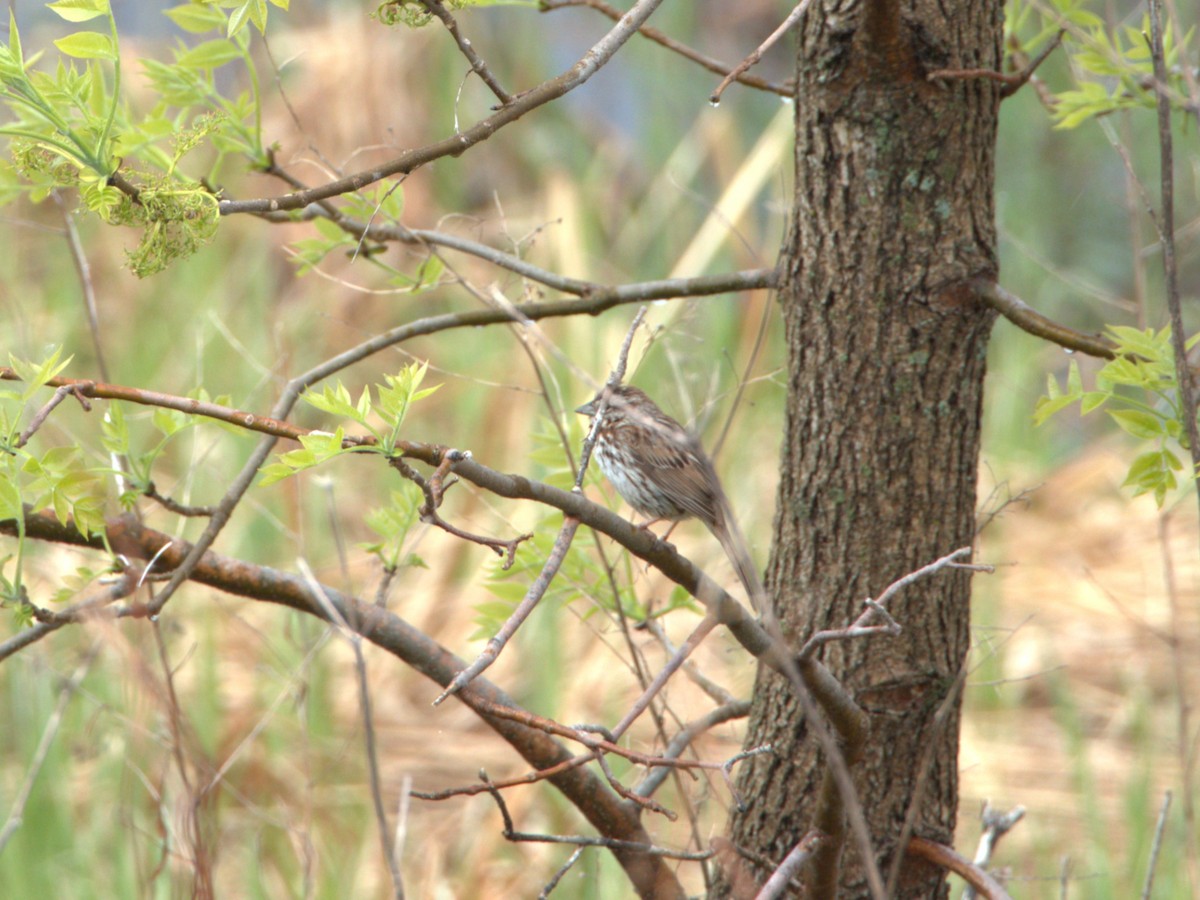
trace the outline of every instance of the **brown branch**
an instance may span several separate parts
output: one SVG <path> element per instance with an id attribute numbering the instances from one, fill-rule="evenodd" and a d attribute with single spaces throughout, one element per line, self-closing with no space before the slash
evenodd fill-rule
<path id="1" fill-rule="evenodd" d="M 388 463 L 405 478 L 413 482 L 423 492 L 426 501 L 419 510 L 420 521 L 431 524 L 453 536 L 488 548 L 504 559 L 503 570 L 511 569 L 519 544 L 533 537 L 532 532 L 507 540 L 487 537 L 468 532 L 449 523 L 438 514 L 437 509 L 441 502 L 442 489 L 441 480 L 453 462 L 470 457 L 470 453 L 446 448 L 433 476 L 427 480 L 401 458 L 391 458 Z M 366 438 L 360 443 L 367 443 Z"/>
<path id="2" fill-rule="evenodd" d="M 801 0 L 772 34 L 767 37 L 757 48 L 729 72 L 709 98 L 713 105 L 719 104 L 725 89 L 743 73 L 755 65 L 761 58 L 764 53 L 788 31 L 792 28 L 810 4 L 812 0 Z"/>
<path id="3" fill-rule="evenodd" d="M 639 30 L 639 34 L 646 38 L 718 75 L 724 76 L 730 74 L 732 68 L 677 41 L 653 26 L 644 25 Z M 614 21 L 618 21 L 624 13 L 602 0 L 540 0 L 539 11 L 547 12 L 570 7 L 587 7 L 597 11 Z M 779 85 L 742 72 L 736 75 L 736 81 L 746 86 L 788 97 L 794 96 L 794 85 L 788 84 Z"/>
<path id="4" fill-rule="evenodd" d="M 818 648 L 829 642 L 850 639 L 877 634 L 889 634 L 893 636 L 900 634 L 900 626 L 887 611 L 885 605 L 898 591 L 921 579 L 948 567 L 959 567 L 958 560 L 971 554 L 971 547 L 964 547 L 898 579 L 886 588 L 877 599 L 868 598 L 863 601 L 866 608 L 852 624 L 844 628 L 821 630 L 812 635 L 799 652 L 798 657 L 802 660 L 811 658 Z M 876 617 L 884 619 L 881 625 L 868 624 Z M 991 567 L 971 567 L 979 570 L 992 571 Z"/>
<path id="5" fill-rule="evenodd" d="M 1033 309 L 1016 296 L 989 279 L 977 278 L 970 281 L 970 285 L 980 299 L 1015 325 L 1028 333 L 1071 350 L 1104 359 L 1116 359 L 1115 344 L 1103 335 L 1087 335 L 1057 323 Z"/>
<path id="6" fill-rule="evenodd" d="M 1061 29 L 1050 42 L 1025 66 L 1018 72 L 1008 74 L 988 69 L 947 69 L 931 71 L 926 77 L 928 81 L 982 79 L 998 82 L 1005 86 L 1000 93 L 1001 99 L 1006 99 L 1014 94 L 1029 81 L 1040 66 L 1061 43 L 1066 31 Z"/>
<path id="7" fill-rule="evenodd" d="M 549 779 L 602 834 L 620 843 L 611 847 L 641 896 L 682 897 L 674 876 L 651 852 L 638 849 L 651 843 L 633 808 L 610 791 L 598 777 L 576 766 L 559 770 Z M 447 686 L 465 663 L 433 640 L 391 612 L 322 584 L 320 594 L 353 631 L 380 647 L 436 683 Z M 251 564 L 209 551 L 200 555 L 189 574 L 192 581 L 238 596 L 279 604 L 327 621 L 334 620 L 304 578 L 288 572 Z M 475 712 L 534 767 L 544 771 L 572 758 L 566 747 L 540 731 L 489 716 L 481 701 L 517 709 L 519 705 L 488 680 L 479 677 L 458 698 Z M 164 566 L 179 567 L 192 552 L 193 545 L 145 527 L 128 515 L 111 523 L 106 538 L 114 551 L 135 559 L 159 558 Z M 53 514 L 27 513 L 24 532 L 30 538 L 106 550 L 100 536 L 82 537 L 72 522 L 60 523 Z M 129 608 L 111 611 L 116 616 L 136 616 L 145 608 Z M 15 521 L 0 521 L 0 532 L 16 535 Z"/>
<path id="8" fill-rule="evenodd" d="M 598 735 L 594 731 L 580 727 L 565 726 L 553 720 L 522 709 L 513 709 L 492 704 L 483 707 L 489 715 L 510 720 L 564 739 L 578 742 L 589 750 L 616 755 L 636 765 L 651 768 L 719 770 L 726 766 L 727 762 L 711 762 L 679 759 L 677 754 L 665 753 L 661 755 L 649 754 L 622 747 L 611 734 Z M 731 707 L 721 709 L 716 720 L 703 719 L 699 730 L 705 730 L 737 716 L 739 712 L 745 716 L 747 704 L 735 704 Z"/>
<path id="9" fill-rule="evenodd" d="M 541 600 L 565 558 L 579 524 L 579 520 L 570 516 L 565 516 L 560 532 L 539 574 L 530 585 L 524 597 L 497 633 L 489 639 L 484 649 L 433 702 L 434 706 L 440 705 L 448 697 L 462 690 L 475 677 L 492 665 L 508 642 Z"/>
<path id="10" fill-rule="evenodd" d="M 709 859 L 714 855 L 711 851 L 690 852 L 676 851 L 647 844 L 636 844 L 626 841 L 617 841 L 606 838 L 537 834 L 517 832 L 503 797 L 488 778 L 485 772 L 480 772 L 485 788 L 500 809 L 506 839 L 517 842 L 553 843 L 602 847 L 611 849 L 622 847 L 667 858 L 691 861 L 703 861 Z"/>
<path id="11" fill-rule="evenodd" d="M 583 84 L 608 62 L 616 52 L 650 16 L 663 0 L 639 0 L 632 9 L 599 41 L 588 50 L 569 70 L 514 98 L 494 113 L 464 131 L 423 147 L 403 152 L 396 158 L 375 168 L 358 172 L 309 190 L 291 193 L 280 197 L 248 200 L 220 200 L 219 214 L 256 213 L 300 209 L 318 201 L 355 191 L 391 176 L 409 173 L 435 160 L 449 156 L 456 157 L 489 138 L 497 131 L 535 109 L 561 97 Z"/>
<path id="12" fill-rule="evenodd" d="M 667 745 L 657 759 L 665 762 L 656 762 L 655 766 L 633 790 L 647 796 L 654 794 L 662 783 L 671 774 L 671 768 L 666 761 L 683 766 L 706 768 L 706 766 L 695 761 L 683 761 L 677 759 L 691 744 L 698 735 L 735 718 L 743 718 L 750 714 L 750 702 L 745 700 L 734 700 L 711 711 L 700 718 L 685 725 Z M 722 764 L 721 770 L 726 771 L 726 765 Z"/>
<path id="13" fill-rule="evenodd" d="M 592 298 L 611 293 L 624 297 L 639 296 L 647 300 L 703 295 L 761 288 L 775 288 L 779 282 L 776 269 L 758 269 L 718 276 L 699 276 L 691 278 L 678 278 L 614 287 L 565 276 L 540 268 L 518 257 L 466 238 L 432 230 L 410 229 L 398 225 L 362 222 L 335 210 L 326 212 L 327 217 L 349 234 L 361 240 L 403 243 L 416 246 L 441 246 L 474 256 L 563 293 Z"/>
<path id="14" fill-rule="evenodd" d="M 210 517 L 216 513 L 216 506 L 184 505 L 170 497 L 160 494 L 154 483 L 150 482 L 142 492 L 143 496 L 155 501 L 171 512 L 186 517 Z"/>
<path id="15" fill-rule="evenodd" d="M 1011 900 L 1010 896 L 1003 886 L 988 873 L 963 857 L 950 847 L 919 837 L 912 837 L 907 845 L 906 852 L 910 855 L 924 859 L 960 876 L 982 896 L 990 900 Z"/>
<path id="16" fill-rule="evenodd" d="M 595 316 L 615 307 L 651 300 L 695 296 L 709 296 L 742 290 L 774 287 L 777 278 L 775 269 L 757 269 L 744 272 L 680 279 L 670 279 L 613 287 L 562 280 L 552 286 L 581 295 L 581 299 L 519 304 L 508 310 L 495 308 L 471 310 L 419 319 L 396 328 L 353 349 L 365 355 L 413 338 L 455 329 L 511 323 L 520 319 L 536 320 L 579 315 Z M 296 440 L 310 431 L 280 420 L 209 402 L 132 387 L 58 376 L 49 380 L 46 385 L 53 387 L 71 386 L 75 394 L 83 398 L 115 399 L 203 416 L 264 434 Z M 303 381 L 312 383 L 363 357 L 343 354 L 336 359 L 332 372 L 328 365 L 319 367 Z M 507 266 L 525 276 L 539 281 L 536 266 Z M 0 380 L 20 381 L 13 369 L 0 365 Z M 509 261 L 522 262 L 513 257 Z"/>
<path id="17" fill-rule="evenodd" d="M 35 413 L 26 429 L 19 435 L 14 445 L 16 449 L 23 447 L 43 424 L 53 410 L 68 396 L 75 396 L 86 411 L 90 411 L 90 405 L 75 385 L 66 384 L 58 386 L 51 398 Z"/>
<path id="18" fill-rule="evenodd" d="M 474 71 L 503 104 L 511 103 L 512 97 L 500 84 L 485 62 L 476 52 L 469 39 L 463 37 L 454 18 L 439 0 L 420 0 L 427 10 L 441 21 Z"/>
<path id="19" fill-rule="evenodd" d="M 1170 102 L 1162 90 L 1157 90 L 1156 99 L 1160 152 L 1161 213 L 1159 225 L 1167 305 L 1171 327 L 1171 338 L 1182 419 L 1187 437 L 1192 465 L 1189 481 L 1194 485 L 1200 468 L 1200 427 L 1197 422 L 1197 410 L 1194 381 L 1188 365 L 1187 352 L 1187 338 L 1182 318 L 1176 258 L 1174 198 L 1173 145 Z M 1167 77 L 1164 50 L 1161 0 L 1150 0 L 1151 51 L 1156 82 L 1165 86 Z M 1196 497 L 1200 503 L 1200 489 Z"/>

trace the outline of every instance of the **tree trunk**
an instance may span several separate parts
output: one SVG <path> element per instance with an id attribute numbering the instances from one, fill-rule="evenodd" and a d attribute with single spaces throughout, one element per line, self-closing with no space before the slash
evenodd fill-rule
<path id="1" fill-rule="evenodd" d="M 786 283 L 780 293 L 789 350 L 789 393 L 772 557 L 768 574 L 785 634 L 793 647 L 815 629 L 844 627 L 861 612 L 863 598 L 877 595 L 894 579 L 972 542 L 985 356 L 992 315 L 973 299 L 967 280 L 995 276 L 994 149 L 1000 85 L 987 79 L 926 80 L 931 70 L 1001 67 L 1002 8 L 999 0 L 817 2 L 798 26 L 795 208 L 781 263 Z M 870 831 L 874 857 L 886 880 L 905 816 L 916 802 L 915 834 L 951 844 L 955 828 L 960 697 L 957 681 L 968 649 L 969 574 L 951 569 L 903 590 L 889 606 L 904 634 L 829 644 L 822 658 L 869 715 L 871 730 L 866 756 L 852 771 Z M 760 670 L 747 745 L 773 744 L 774 750 L 742 768 L 739 793 L 753 802 L 732 817 L 732 841 L 778 863 L 809 830 L 825 767 L 790 686 L 768 670 Z M 946 895 L 943 873 L 906 856 L 895 897 L 929 898 Z M 868 896 L 864 860 L 848 836 L 837 897 Z M 928 782 L 915 797 L 922 770 Z"/>

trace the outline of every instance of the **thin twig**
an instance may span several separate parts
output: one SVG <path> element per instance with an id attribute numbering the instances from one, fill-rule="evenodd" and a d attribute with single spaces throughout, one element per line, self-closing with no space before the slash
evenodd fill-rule
<path id="1" fill-rule="evenodd" d="M 724 76 L 733 71 L 730 67 L 683 44 L 653 26 L 645 25 L 638 29 L 641 35 L 697 64 L 715 74 Z M 624 13 L 602 0 L 540 0 L 539 11 L 546 12 L 571 7 L 585 7 L 593 9 L 615 21 L 619 20 Z M 776 84 L 743 72 L 736 75 L 736 81 L 741 84 L 785 97 L 794 97 L 794 84 Z"/>
<path id="2" fill-rule="evenodd" d="M 1001 83 L 1004 87 L 1000 94 L 1001 99 L 1005 99 L 1013 95 L 1030 80 L 1038 68 L 1060 44 L 1065 34 L 1065 30 L 1060 30 L 1052 40 L 1039 52 L 1037 56 L 1018 72 L 1008 74 L 988 69 L 947 69 L 931 71 L 926 77 L 928 81 L 945 80 L 985 79 Z"/>
<path id="3" fill-rule="evenodd" d="M 541 600 L 565 558 L 580 521 L 570 516 L 566 516 L 550 553 L 537 577 L 531 584 L 524 597 L 495 635 L 489 639 L 484 649 L 471 664 L 462 670 L 445 690 L 433 700 L 432 705 L 437 706 L 464 688 L 476 677 L 494 663 L 505 646 Z"/>
<path id="4" fill-rule="evenodd" d="M 34 753 L 27 768 L 24 780 L 14 795 L 8 817 L 0 831 L 0 854 L 22 824 L 24 812 L 34 786 L 57 736 L 67 705 L 89 670 L 102 645 L 102 641 L 96 641 L 89 649 L 83 659 L 60 689 L 54 709 L 47 720 Z"/>
<path id="5" fill-rule="evenodd" d="M 571 854 L 566 861 L 554 874 L 538 894 L 538 900 L 546 900 L 557 886 L 561 880 L 570 870 L 581 857 L 586 848 L 582 846 L 578 846 Z"/>
<path id="6" fill-rule="evenodd" d="M 355 668 L 359 693 L 360 712 L 363 720 L 365 750 L 367 758 L 370 787 L 377 827 L 383 855 L 387 863 L 392 880 L 394 900 L 404 900 L 403 882 L 383 802 L 374 724 L 365 656 L 362 647 L 362 638 L 357 627 L 353 629 L 331 601 L 306 560 L 300 557 L 296 562 L 303 577 L 310 587 L 312 597 L 324 610 L 338 632 L 349 644 L 355 657 Z"/>
<path id="7" fill-rule="evenodd" d="M 441 501 L 443 486 L 442 482 L 453 463 L 471 458 L 470 452 L 447 448 L 443 454 L 443 459 L 431 477 L 427 480 L 400 457 L 392 457 L 388 463 L 403 476 L 418 486 L 424 494 L 426 501 L 419 510 L 420 521 L 431 524 L 455 537 L 489 548 L 504 560 L 502 568 L 507 571 L 514 563 L 519 544 L 533 537 L 532 533 L 525 533 L 511 539 L 490 538 L 463 530 L 443 519 L 437 511 Z"/>
<path id="8" fill-rule="evenodd" d="M 844 628 L 821 630 L 812 635 L 797 655 L 798 659 L 805 660 L 810 659 L 818 648 L 831 641 L 844 640 L 877 634 L 899 635 L 900 627 L 883 606 L 900 590 L 923 578 L 949 567 L 956 567 L 959 559 L 970 555 L 971 547 L 964 547 L 898 579 L 887 587 L 876 599 L 867 598 L 863 601 L 866 608 L 852 624 Z M 869 624 L 873 618 L 884 618 L 884 623 L 880 625 Z M 989 571 L 990 567 L 970 567 Z"/>
<path id="9" fill-rule="evenodd" d="M 1156 826 L 1147 871 L 1141 896 L 1142 900 L 1151 900 L 1155 871 L 1164 836 L 1167 817 L 1172 799 L 1172 791 L 1165 791 Z"/>
<path id="10" fill-rule="evenodd" d="M 809 862 L 824 836 L 820 832 L 810 831 L 796 844 L 764 884 L 754 900 L 773 900 L 787 890 L 791 881 L 805 864 Z"/>
<path id="11" fill-rule="evenodd" d="M 45 422 L 51 412 L 68 396 L 75 396 L 86 411 L 90 411 L 91 407 L 87 400 L 75 385 L 67 384 L 58 386 L 50 399 L 35 413 L 26 429 L 19 435 L 15 443 L 15 448 L 22 448 Z"/>
<path id="12" fill-rule="evenodd" d="M 1032 335 L 1042 338 L 1070 350 L 1105 359 L 1116 358 L 1115 344 L 1104 336 L 1083 334 L 1060 324 L 1039 313 L 1016 296 L 989 279 L 973 279 L 970 284 L 982 300 L 1018 327 Z"/>
<path id="13" fill-rule="evenodd" d="M 766 51 L 786 33 L 798 20 L 810 4 L 812 0 L 800 0 L 800 2 L 771 35 L 729 73 L 710 96 L 710 102 L 714 105 L 719 104 L 723 93 L 727 87 L 743 73 L 755 65 Z"/>
<path id="14" fill-rule="evenodd" d="M 639 0 L 622 18 L 567 71 L 515 97 L 495 112 L 469 128 L 437 142 L 402 153 L 394 159 L 379 166 L 350 175 L 306 191 L 297 192 L 279 197 L 248 200 L 221 199 L 218 208 L 220 214 L 257 213 L 301 209 L 315 202 L 355 191 L 394 175 L 407 174 L 424 165 L 447 156 L 457 156 L 492 137 L 495 132 L 535 109 L 559 98 L 583 84 L 604 66 L 661 4 L 662 0 Z"/>
<path id="15" fill-rule="evenodd" d="M 912 837 L 907 845 L 906 853 L 924 859 L 960 876 L 977 890 L 981 896 L 990 900 L 1011 900 L 1010 895 L 995 878 L 960 855 L 953 848 L 919 837 Z"/>
<path id="16" fill-rule="evenodd" d="M 917 820 L 922 810 L 924 796 L 933 768 L 934 759 L 939 749 L 938 739 L 958 707 L 958 701 L 967 676 L 967 669 L 964 665 L 939 706 L 930 725 L 924 734 L 924 746 L 916 767 L 916 776 L 913 783 L 907 810 L 897 843 L 901 847 L 908 846 L 917 825 Z M 904 854 L 898 852 L 892 862 L 887 884 L 887 897 L 896 896 L 903 867 Z"/>
<path id="17" fill-rule="evenodd" d="M 216 512 L 216 506 L 184 505 L 167 496 L 160 494 L 152 481 L 146 487 L 142 493 L 146 497 L 155 501 L 171 512 L 186 517 L 210 517 Z"/>
<path id="18" fill-rule="evenodd" d="M 442 22 L 455 41 L 459 49 L 470 64 L 472 69 L 504 105 L 512 101 L 512 96 L 500 85 L 498 80 L 475 50 L 470 40 L 462 35 L 454 18 L 439 0 L 421 0 L 422 4 L 436 17 Z"/>
<path id="19" fill-rule="evenodd" d="M 1189 480 L 1195 490 L 1196 475 L 1200 470 L 1200 430 L 1197 423 L 1197 410 L 1194 385 L 1187 359 L 1187 336 L 1183 325 L 1176 258 L 1174 201 L 1173 148 L 1170 100 L 1160 88 L 1155 92 L 1160 146 L 1161 214 L 1159 222 L 1166 294 L 1180 405 L 1192 463 Z M 1168 84 L 1163 44 L 1162 0 L 1150 0 L 1151 50 L 1155 79 L 1162 86 Z M 1200 505 L 1200 490 L 1196 490 L 1197 501 Z"/>
<path id="20" fill-rule="evenodd" d="M 750 710 L 750 701 L 739 700 L 718 707 L 696 721 L 689 723 L 669 742 L 660 755 L 661 759 L 674 760 L 682 754 L 699 735 L 722 723 L 733 719 L 746 717 Z M 647 796 L 652 795 L 669 775 L 673 769 L 665 765 L 656 764 L 634 788 L 635 792 Z"/>
<path id="21" fill-rule="evenodd" d="M 990 802 L 985 802 L 981 815 L 983 830 L 980 836 L 973 864 L 982 870 L 986 870 L 997 845 L 1002 837 L 1016 825 L 1024 816 L 1026 811 L 1023 806 L 1018 806 L 1006 813 L 1001 813 L 991 806 Z M 978 893 L 973 885 L 968 884 L 963 893 L 962 900 L 974 900 Z"/>
<path id="22" fill-rule="evenodd" d="M 516 831 L 502 794 L 487 780 L 488 792 L 500 809 L 504 825 L 504 838 L 514 842 L 528 842 L 575 845 L 583 847 L 595 846 L 618 850 L 630 850 L 671 859 L 691 861 L 702 861 L 712 858 L 713 851 L 686 852 L 640 843 L 601 837 L 574 836 L 525 833 Z"/>

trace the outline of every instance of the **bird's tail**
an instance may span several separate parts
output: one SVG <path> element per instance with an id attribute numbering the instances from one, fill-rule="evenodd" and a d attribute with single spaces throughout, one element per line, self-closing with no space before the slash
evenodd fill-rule
<path id="1" fill-rule="evenodd" d="M 752 608 L 761 615 L 765 615 L 770 611 L 771 601 L 749 551 L 749 547 L 727 500 L 722 497 L 722 509 L 723 527 L 710 529 L 725 551 L 748 595 Z"/>

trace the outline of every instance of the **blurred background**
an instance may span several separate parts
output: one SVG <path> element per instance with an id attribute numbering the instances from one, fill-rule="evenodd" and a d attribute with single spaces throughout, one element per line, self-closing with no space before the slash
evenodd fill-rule
<path id="1" fill-rule="evenodd" d="M 1063 381 L 1070 356 L 999 321 L 991 346 L 979 504 L 985 518 L 978 557 L 998 568 L 974 581 L 974 643 L 961 747 L 960 852 L 972 856 L 982 801 L 1028 811 L 994 856 L 1017 897 L 1124 897 L 1142 889 L 1164 791 L 1174 793 L 1154 897 L 1185 897 L 1199 883 L 1184 824 L 1195 801 L 1196 712 L 1200 686 L 1196 507 L 1191 493 L 1168 497 L 1163 509 L 1120 488 L 1135 449 L 1103 415 L 1068 410 L 1036 429 L 1031 414 L 1049 375 Z M 0 856 L 0 897 L 173 896 L 190 892 L 189 865 L 178 854 L 187 817 L 174 753 L 180 747 L 197 782 L 212 781 L 202 817 L 222 896 L 385 896 L 390 891 L 372 816 L 351 651 L 315 620 L 190 586 L 174 598 L 160 624 L 184 722 L 173 740 L 157 646 L 146 622 L 64 629 L 0 666 L 0 817 L 16 799 L 57 710 L 62 716 L 14 837 Z M 791 183 L 791 104 L 737 85 L 715 109 L 707 99 L 721 78 L 638 38 L 586 85 L 463 155 L 419 169 L 402 183 L 402 224 L 468 236 L 567 275 L 609 284 L 774 265 L 786 223 Z M 519 302 L 545 293 L 513 275 L 448 251 L 444 285 L 413 293 L 377 263 L 415 273 L 424 254 L 391 246 L 378 258 L 337 251 L 301 276 L 295 254 L 314 226 L 229 217 L 210 247 L 158 275 L 139 281 L 123 265 L 136 236 L 77 217 L 97 299 L 100 342 L 114 382 L 178 395 L 202 388 L 244 410 L 266 413 L 285 380 L 383 330 L 421 317 L 479 306 L 451 275 Z M 1128 112 L 1060 131 L 1030 88 L 1004 103 L 997 160 L 1002 283 L 1046 315 L 1089 333 L 1112 323 L 1162 328 L 1161 259 L 1141 191 L 1157 202 L 1157 149 L 1152 112 Z M 253 42 L 264 99 L 263 133 L 283 167 L 310 185 L 366 167 L 478 121 L 494 102 L 439 26 L 387 29 L 356 3 L 324 3 L 272 14 L 266 40 Z M 595 319 L 540 322 L 537 336 L 502 328 L 463 330 L 407 342 L 339 375 L 354 395 L 413 360 L 427 361 L 439 392 L 410 412 L 408 437 L 469 449 L 484 465 L 541 479 L 563 475 L 555 419 L 578 447 L 582 425 L 571 412 L 607 374 L 636 308 L 622 306 Z M 716 462 L 761 564 L 769 550 L 784 379 L 779 311 L 765 292 L 652 305 L 631 357 L 631 378 L 713 446 L 729 425 Z M 395 474 L 356 457 L 250 493 L 216 545 L 225 554 L 290 570 L 303 558 L 324 583 L 371 598 L 380 580 L 363 515 L 397 487 Z M 576 595 L 542 605 L 489 675 L 530 709 L 566 722 L 615 722 L 637 692 L 624 642 L 602 605 Z M 64 231 L 72 198 L 0 208 L 0 329 L 7 352 L 35 360 L 59 344 L 75 357 L 66 375 L 99 377 L 78 274 Z M 386 799 L 393 804 L 406 783 L 426 792 L 524 773 L 525 765 L 454 701 L 432 711 L 436 687 L 367 647 Z M 411 897 L 533 897 L 569 855 L 561 846 L 505 843 L 495 805 L 482 796 L 409 804 L 402 866 Z M 480 651 L 479 627 L 512 592 L 488 551 L 418 525 L 404 545 L 429 566 L 403 569 L 389 590 L 389 608 L 465 658 Z M 566 69 L 610 27 L 595 10 L 500 7 L 458 12 L 462 28 L 508 88 L 522 90 Z M 728 65 L 748 54 L 783 18 L 787 3 L 707 1 L 663 6 L 655 26 Z M 158 489 L 183 503 L 216 503 L 255 441 L 204 423 L 171 444 L 154 469 Z M 166 59 L 174 42 L 196 43 L 149 3 L 116 3 L 130 106 L 152 105 L 136 59 Z M 558 527 L 557 517 L 458 485 L 442 514 L 468 530 L 502 537 Z M 1178 249 L 1185 302 L 1197 295 L 1195 128 L 1179 132 Z M 723 782 L 682 779 L 662 796 L 703 839 L 722 833 L 731 798 Z M 510 791 L 509 806 L 523 832 L 590 833 L 577 814 L 547 786 Z M 43 603 L 99 555 L 50 545 L 29 547 L 30 588 Z M 558 889 L 561 897 L 623 897 L 627 882 L 607 856 L 589 852 Z M 79 446 L 100 465 L 99 412 L 62 405 L 37 440 Z M 699 652 L 700 668 L 738 695 L 749 693 L 754 670 L 732 642 L 717 634 Z M 676 529 L 671 540 L 726 583 L 737 583 L 717 544 L 695 522 Z M 72 29 L 22 0 L 14 4 L 27 56 Z M 220 184 L 234 198 L 278 196 L 287 186 L 226 162 Z M 641 567 L 617 566 L 641 604 L 666 604 L 670 588 Z M 705 736 L 698 755 L 721 760 L 741 747 L 738 721 Z M 703 694 L 679 680 L 667 697 L 683 721 L 709 708 Z M 785 39 L 754 71 L 775 83 L 790 77 L 792 48 Z M 147 524 L 186 539 L 203 527 L 146 504 Z M 647 820 L 659 843 L 682 847 L 690 834 L 685 821 Z M 1061 51 L 1039 73 L 1054 91 L 1073 84 Z M 137 441 L 154 444 L 148 410 L 125 408 Z M 662 621 L 676 641 L 697 622 L 682 609 Z M 1098 13 L 1137 26 L 1142 13 L 1115 3 Z M 654 668 L 666 657 L 647 634 L 634 633 Z M 334 424 L 303 405 L 292 418 L 311 428 Z M 634 749 L 655 749 L 648 726 L 630 737 Z M 694 866 L 682 865 L 686 885 L 703 890 Z M 1141 184 L 1130 177 L 1114 144 L 1127 151 Z M 595 556 L 594 542 L 582 534 L 574 552 Z M 1080 358 L 1086 384 L 1099 364 Z M 245 72 L 220 70 L 236 89 Z"/>

